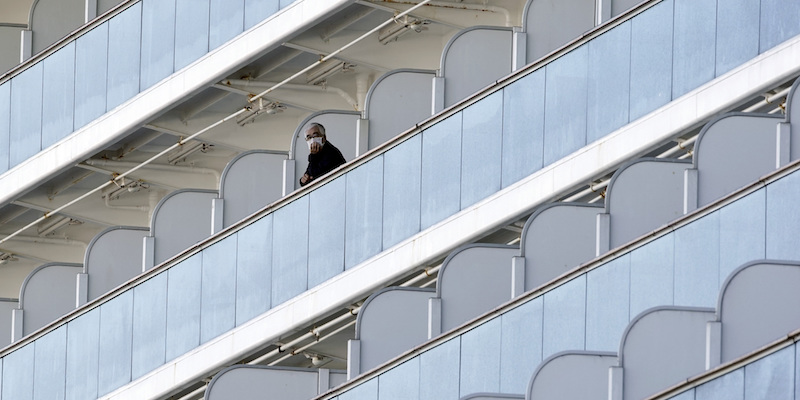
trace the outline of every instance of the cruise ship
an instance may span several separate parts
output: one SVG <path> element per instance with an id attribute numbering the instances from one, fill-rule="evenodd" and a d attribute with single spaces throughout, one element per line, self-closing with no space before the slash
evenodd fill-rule
<path id="1" fill-rule="evenodd" d="M 626 400 L 797 399 L 800 377 L 800 124 L 800 0 L 0 0 L 0 400 L 77 399 L 493 400 L 580 399 Z M 347 163 L 301 187 L 310 152 L 305 133 L 314 124 L 323 125 L 327 145 L 340 149 Z"/>

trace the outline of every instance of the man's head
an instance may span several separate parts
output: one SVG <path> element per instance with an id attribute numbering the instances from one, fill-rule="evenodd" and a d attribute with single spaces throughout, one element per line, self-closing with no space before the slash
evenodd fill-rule
<path id="1" fill-rule="evenodd" d="M 309 127 L 306 131 L 305 138 L 308 145 L 310 153 L 313 154 L 317 153 L 322 147 L 326 141 L 325 129 L 323 125 L 316 123 L 311 123 Z"/>

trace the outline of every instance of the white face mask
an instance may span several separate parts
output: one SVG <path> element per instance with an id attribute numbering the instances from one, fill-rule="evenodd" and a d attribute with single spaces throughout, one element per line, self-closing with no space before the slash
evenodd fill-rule
<path id="1" fill-rule="evenodd" d="M 310 149 L 313 143 L 317 143 L 321 145 L 322 145 L 322 138 L 320 137 L 316 137 L 306 140 L 307 144 L 309 148 Z"/>

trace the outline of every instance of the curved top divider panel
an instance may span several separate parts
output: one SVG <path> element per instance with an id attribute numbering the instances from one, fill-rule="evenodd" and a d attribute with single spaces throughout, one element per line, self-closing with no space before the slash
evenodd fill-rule
<path id="1" fill-rule="evenodd" d="M 441 75 L 444 79 L 444 108 L 448 108 L 471 95 L 480 89 L 511 73 L 512 69 L 512 28 L 484 27 L 471 27 L 458 32 L 446 45 L 443 51 L 441 61 Z"/>
<path id="2" fill-rule="evenodd" d="M 706 124 L 698 136 L 695 146 L 693 164 L 698 171 L 697 206 L 702 207 L 776 169 L 776 127 L 783 117 L 779 115 L 738 113 L 730 113 L 722 116 Z"/>
<path id="3" fill-rule="evenodd" d="M 526 3 L 523 15 L 523 28 L 527 34 L 527 64 L 539 59 L 593 28 L 595 20 L 595 0 L 530 0 Z"/>
<path id="4" fill-rule="evenodd" d="M 247 399 L 262 398 L 265 393 L 269 393 L 269 398 L 288 400 L 307 400 L 315 397 L 321 392 L 323 392 L 329 388 L 318 388 L 320 370 L 300 368 L 236 365 L 224 369 L 215 375 L 206 388 L 204 398 L 208 400 Z"/>
<path id="5" fill-rule="evenodd" d="M 691 166 L 690 161 L 644 158 L 627 163 L 615 172 L 609 184 L 605 201 L 606 213 L 610 214 L 610 248 L 614 248 L 682 216 L 683 208 L 684 171 Z"/>
<path id="6" fill-rule="evenodd" d="M 521 254 L 525 259 L 525 291 L 531 290 L 549 281 L 574 267 L 595 257 L 596 251 L 596 237 L 597 215 L 603 212 L 602 205 L 583 203 L 552 203 L 539 208 L 527 220 L 521 236 Z"/>
<path id="7" fill-rule="evenodd" d="M 209 190 L 183 189 L 175 191 L 167 195 L 158 203 L 153 212 L 150 236 L 155 237 L 154 252 L 154 266 L 159 264 L 211 235 L 211 222 L 212 200 L 217 197 L 217 192 Z"/>
<path id="8" fill-rule="evenodd" d="M 715 313 L 713 309 L 686 307 L 657 307 L 645 311 L 631 321 L 622 337 L 619 354 L 619 363 L 623 368 L 623 397 L 629 399 L 645 398 L 659 390 L 705 370 L 706 324 L 714 319 Z"/>
<path id="9" fill-rule="evenodd" d="M 567 351 L 554 354 L 543 361 L 532 375 L 525 398 L 529 399 L 593 400 L 607 400 L 609 373 L 609 367 L 617 365 L 617 354 L 608 352 Z M 564 384 L 569 381 L 579 381 L 581 384 Z"/>
<path id="10" fill-rule="evenodd" d="M 410 69 L 399 69 L 388 72 L 377 79 L 368 92 L 366 98 L 364 112 L 365 119 L 369 120 L 369 129 L 368 148 L 372 149 L 414 126 L 431 115 L 432 88 L 435 71 Z"/>
<path id="11" fill-rule="evenodd" d="M 87 247 L 84 260 L 83 273 L 89 274 L 88 289 L 88 302 L 107 292 L 143 272 L 142 255 L 143 238 L 149 235 L 149 229 L 142 227 L 131 227 L 115 226 L 104 230 L 94 237 Z"/>
<path id="12" fill-rule="evenodd" d="M 220 182 L 219 197 L 224 199 L 223 220 L 223 228 L 227 227 L 280 198 L 282 194 L 283 170 L 283 165 L 288 156 L 264 150 L 254 150 L 240 154 L 228 163 L 221 175 Z"/>
<path id="13" fill-rule="evenodd" d="M 36 268 L 27 276 L 22 285 L 20 292 L 19 308 L 24 310 L 24 316 L 22 334 L 26 336 L 76 308 L 76 275 L 82 272 L 83 266 L 79 264 L 61 263 L 48 263 Z"/>
<path id="14" fill-rule="evenodd" d="M 724 363 L 739 357 L 782 337 L 788 333 L 800 328 L 800 276 L 800 263 L 774 260 L 759 260 L 741 266 L 730 275 L 723 285 L 719 296 L 717 313 L 722 325 L 722 336 L 721 361 Z"/>

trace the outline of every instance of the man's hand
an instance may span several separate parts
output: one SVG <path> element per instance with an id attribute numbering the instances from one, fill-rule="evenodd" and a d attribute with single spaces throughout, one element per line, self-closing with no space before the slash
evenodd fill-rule
<path id="1" fill-rule="evenodd" d="M 300 181 L 301 184 L 304 185 L 311 181 L 314 178 L 305 173 L 301 178 Z"/>
<path id="2" fill-rule="evenodd" d="M 314 143 L 311 143 L 309 150 L 311 154 L 315 154 L 319 152 L 322 147 L 322 144 L 316 142 L 312 142 Z"/>

